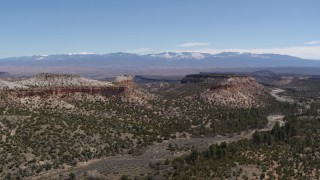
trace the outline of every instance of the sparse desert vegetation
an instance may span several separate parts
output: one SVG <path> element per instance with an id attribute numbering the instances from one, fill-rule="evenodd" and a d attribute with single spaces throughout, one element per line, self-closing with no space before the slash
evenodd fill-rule
<path id="1" fill-rule="evenodd" d="M 320 0 L 269 0 L 265 1 L 243 0 L 199 0 L 50 0 L 2 0 L 0 6 L 0 180 L 223 180 L 258 180 L 309 180 L 320 179 Z"/>
<path id="2" fill-rule="evenodd" d="M 318 106 L 316 101 L 307 108 L 301 104 L 286 102 L 280 102 L 269 94 L 270 89 L 245 76 L 241 77 L 218 76 L 225 79 L 218 84 L 211 81 L 181 84 L 177 83 L 151 83 L 138 85 L 131 82 L 113 84 L 109 82 L 104 84 L 125 88 L 126 93 L 108 96 L 102 94 L 77 91 L 63 92 L 56 94 L 38 94 L 30 96 L 26 92 L 23 97 L 12 95 L 12 91 L 5 90 L 1 91 L 0 132 L 0 170 L 1 178 L 6 179 L 51 177 L 56 179 L 65 178 L 120 178 L 125 179 L 137 177 L 164 179 L 173 178 L 209 177 L 214 178 L 240 177 L 244 178 L 259 177 L 299 177 L 300 173 L 306 177 L 315 178 L 319 168 L 316 164 L 319 159 L 318 154 L 318 144 L 309 142 L 317 141 Z M 239 92 L 255 100 L 258 104 L 254 103 L 246 107 L 246 98 L 234 98 L 233 105 L 228 106 L 229 98 L 225 93 L 234 94 Z M 76 82 L 62 83 L 63 80 L 56 81 L 51 79 L 52 75 L 46 75 L 55 86 L 51 88 L 72 87 L 82 86 Z M 284 124 L 277 123 L 266 118 L 271 114 L 285 115 Z M 203 93 L 210 93 L 215 97 L 215 101 L 208 101 L 203 98 Z M 303 162 L 307 161 L 311 163 L 308 170 L 298 162 Z M 32 91 L 34 87 L 26 87 L 28 89 L 12 88 L 17 91 Z M 77 81 L 73 77 L 69 77 L 68 81 Z M 94 81 L 82 79 L 80 83 Z M 116 163 L 118 168 L 112 168 Z M 51 87 L 45 86 L 47 91 Z M 97 86 L 105 83 L 99 82 Z M 295 171 L 289 172 L 294 167 Z M 290 157 L 285 159 L 280 157 Z"/>

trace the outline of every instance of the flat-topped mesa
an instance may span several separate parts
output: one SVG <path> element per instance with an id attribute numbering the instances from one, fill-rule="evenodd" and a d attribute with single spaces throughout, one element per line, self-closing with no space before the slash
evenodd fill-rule
<path id="1" fill-rule="evenodd" d="M 38 96 L 43 97 L 54 96 L 58 96 L 79 93 L 83 93 L 93 95 L 99 95 L 108 97 L 111 96 L 125 96 L 130 95 L 131 90 L 132 86 L 132 77 L 127 76 L 123 76 L 117 77 L 115 82 L 111 82 L 95 80 L 88 79 L 81 77 L 77 75 L 53 74 L 38 74 L 29 79 L 21 81 L 14 83 L 27 88 L 23 89 L 17 89 L 13 88 L 5 90 L 12 96 L 20 98 L 27 97 L 31 97 Z"/>
<path id="2" fill-rule="evenodd" d="M 95 87 L 93 86 L 102 87 L 108 87 L 113 86 L 115 85 L 111 82 L 101 81 L 84 78 L 77 75 L 57 74 L 53 74 L 44 73 L 33 76 L 32 78 L 18 82 L 19 84 L 30 87 L 40 87 L 44 88 L 61 87 Z"/>
<path id="3" fill-rule="evenodd" d="M 133 77 L 128 75 L 121 75 L 123 76 L 118 76 L 116 77 L 114 82 L 118 84 L 125 85 L 125 86 L 129 86 L 133 85 Z"/>
<path id="4" fill-rule="evenodd" d="M 212 90 L 216 90 L 218 89 L 232 91 L 237 91 L 241 89 L 241 88 L 256 87 L 262 87 L 262 85 L 258 84 L 254 78 L 248 77 L 233 77 L 229 78 L 224 80 L 225 81 L 220 81 L 219 84 L 212 84 L 210 88 Z"/>
<path id="5" fill-rule="evenodd" d="M 263 106 L 263 102 L 259 100 L 269 93 L 267 89 L 260 84 L 253 78 L 246 75 L 232 74 L 197 74 L 195 75 L 189 75 L 185 77 L 182 81 L 182 83 L 201 83 L 206 85 L 207 89 L 204 90 L 200 95 L 201 98 L 208 102 L 216 105 L 225 106 L 236 108 L 248 108 L 260 106 Z"/>
<path id="6" fill-rule="evenodd" d="M 239 90 L 239 88 L 252 85 L 252 84 L 256 85 L 256 83 L 255 79 L 246 75 L 238 74 L 195 74 L 193 75 L 188 75 L 184 78 L 183 78 L 181 82 L 182 84 L 189 83 L 202 83 L 207 84 L 210 88 L 212 90 L 220 89 L 225 90 L 234 91 Z"/>
<path id="7" fill-rule="evenodd" d="M 248 77 L 247 75 L 237 74 L 191 74 L 193 75 L 188 75 L 184 77 L 181 81 L 182 84 L 189 83 L 206 83 L 215 84 L 219 84 L 224 81 L 230 78 L 240 77 L 238 78 L 244 77 Z"/>
<path id="8" fill-rule="evenodd" d="M 121 76 L 117 76 L 114 81 L 118 86 L 125 87 L 126 89 L 123 94 L 124 96 L 128 96 L 132 95 L 134 87 L 133 78 L 134 77 L 127 75 L 123 75 Z"/>

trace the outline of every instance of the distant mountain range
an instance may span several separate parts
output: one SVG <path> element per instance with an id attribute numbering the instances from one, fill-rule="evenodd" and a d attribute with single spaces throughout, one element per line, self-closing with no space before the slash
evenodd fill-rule
<path id="1" fill-rule="evenodd" d="M 139 71 L 157 69 L 157 70 L 166 69 L 184 69 L 182 68 L 197 69 L 224 68 L 254 68 L 289 67 L 320 67 L 320 61 L 303 59 L 286 55 L 272 54 L 259 54 L 230 52 L 225 52 L 217 54 L 213 54 L 193 52 L 183 52 L 179 53 L 173 52 L 166 52 L 154 54 L 141 55 L 135 54 L 118 52 L 120 53 L 100 54 L 85 53 L 75 54 L 41 55 L 18 57 L 13 57 L 0 59 L 0 71 L 7 71 L 7 69 L 1 69 L 1 67 L 12 68 L 19 67 L 24 69 L 37 67 L 40 70 L 46 67 L 46 71 L 52 67 L 58 68 L 60 67 L 67 68 L 88 68 L 88 67 L 104 71 L 119 71 L 123 72 L 130 71 Z"/>

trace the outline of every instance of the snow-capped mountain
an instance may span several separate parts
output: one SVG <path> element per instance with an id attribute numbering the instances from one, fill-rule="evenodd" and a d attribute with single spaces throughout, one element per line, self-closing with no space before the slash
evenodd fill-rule
<path id="1" fill-rule="evenodd" d="M 199 60 L 207 58 L 212 56 L 211 54 L 195 52 L 183 52 L 179 53 L 171 52 L 163 52 L 165 53 L 151 54 L 149 56 L 161 58 L 170 59 L 194 59 Z"/>
<path id="2" fill-rule="evenodd" d="M 70 54 L 42 55 L 32 56 L 16 57 L 0 59 L 0 71 L 4 71 L 8 72 L 8 69 L 15 69 L 20 72 L 22 70 L 29 72 L 27 68 L 35 70 L 32 72 L 53 72 L 52 69 L 56 72 L 64 72 L 68 73 L 72 71 L 76 72 L 81 71 L 85 71 L 116 72 L 128 73 L 133 72 L 140 72 L 157 70 L 174 69 L 197 69 L 197 70 L 213 68 L 254 68 L 277 67 L 320 67 L 320 61 L 314 60 L 307 60 L 295 57 L 285 55 L 273 54 L 258 54 L 234 52 L 225 52 L 217 54 L 211 54 L 195 52 L 168 52 L 152 54 L 142 55 L 118 52 L 119 53 L 101 54 L 84 53 Z"/>
<path id="3" fill-rule="evenodd" d="M 7 61 L 24 61 L 45 60 L 49 61 L 62 60 L 66 61 L 71 60 L 77 60 L 86 59 L 90 60 L 101 59 L 118 59 L 118 58 L 122 59 L 135 58 L 144 59 L 148 59 L 152 60 L 152 59 L 175 60 L 198 60 L 213 59 L 211 60 L 222 58 L 226 59 L 227 58 L 263 58 L 261 59 L 273 58 L 284 59 L 282 58 L 291 59 L 301 59 L 299 58 L 290 56 L 274 54 L 254 54 L 250 53 L 232 52 L 224 52 L 216 54 L 203 53 L 197 52 L 169 52 L 157 53 L 153 54 L 141 55 L 130 53 L 125 53 L 121 52 L 105 54 L 97 54 L 85 52 L 80 53 L 57 54 L 51 55 L 42 55 L 28 56 L 16 57 L 6 58 L 0 59 L 0 63 Z"/>
<path id="4" fill-rule="evenodd" d="M 212 56 L 215 57 L 219 57 L 223 58 L 230 57 L 235 57 L 243 55 L 244 53 L 239 52 L 221 52 L 223 53 L 219 53 Z M 245 53 L 246 54 L 251 54 L 249 53 Z"/>
<path id="5" fill-rule="evenodd" d="M 246 53 L 238 52 L 221 52 L 223 53 L 219 53 L 212 56 L 218 58 L 229 58 L 234 57 L 232 58 L 241 57 L 245 57 L 262 58 L 272 58 L 269 56 L 271 56 L 276 54 L 255 54 L 244 52 Z"/>

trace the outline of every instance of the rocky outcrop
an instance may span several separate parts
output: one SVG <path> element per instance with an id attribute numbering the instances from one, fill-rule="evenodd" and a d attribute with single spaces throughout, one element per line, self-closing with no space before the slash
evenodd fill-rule
<path id="1" fill-rule="evenodd" d="M 40 74 L 36 75 L 29 79 L 21 81 L 10 82 L 8 81 L 0 80 L 0 90 L 8 95 L 12 97 L 18 98 L 33 97 L 40 96 L 38 97 L 59 96 L 69 95 L 77 93 L 82 93 L 92 95 L 100 95 L 105 97 L 116 96 L 130 96 L 133 86 L 132 77 L 128 76 L 120 76 L 116 78 L 115 82 L 102 81 L 87 79 L 76 75 L 56 74 Z"/>
<path id="2" fill-rule="evenodd" d="M 211 86 L 210 90 L 225 90 L 229 91 L 234 92 L 238 91 L 244 88 L 253 87 L 251 86 L 258 87 L 262 87 L 262 85 L 258 84 L 255 80 L 254 78 L 246 77 L 235 77 L 237 78 L 232 78 L 224 79 L 226 80 L 219 83 L 221 84 L 216 84 Z"/>
<path id="3" fill-rule="evenodd" d="M 133 77 L 128 75 L 121 75 L 123 76 L 118 76 L 116 77 L 114 82 L 119 85 L 125 87 L 132 88 L 134 85 L 133 81 Z"/>
<path id="4" fill-rule="evenodd" d="M 221 77 L 209 86 L 209 88 L 202 93 L 201 92 L 201 97 L 206 101 L 217 105 L 230 107 L 235 108 L 249 108 L 253 107 L 264 106 L 261 99 L 264 95 L 268 94 L 268 89 L 256 82 L 254 78 L 242 76 L 243 77 L 237 77 L 225 77 L 222 79 Z"/>
<path id="5" fill-rule="evenodd" d="M 127 102 L 144 105 L 142 106 L 148 105 L 148 101 L 155 98 L 155 96 L 145 91 L 133 83 L 133 77 L 126 75 L 116 77 L 114 81 L 103 81 L 88 79 L 79 76 L 73 75 L 45 74 L 40 74 L 25 80 L 15 81 L 0 81 L 0 93 L 12 104 L 26 108 L 32 109 L 51 108 L 53 109 L 58 108 L 68 110 L 75 110 L 74 107 L 77 107 L 72 103 L 81 102 L 86 102 L 97 101 L 104 102 L 108 101 L 110 97 L 118 98 L 124 102 Z"/>

